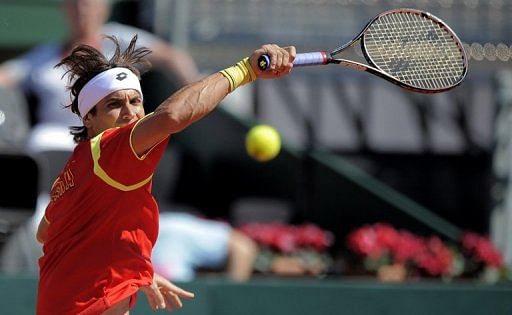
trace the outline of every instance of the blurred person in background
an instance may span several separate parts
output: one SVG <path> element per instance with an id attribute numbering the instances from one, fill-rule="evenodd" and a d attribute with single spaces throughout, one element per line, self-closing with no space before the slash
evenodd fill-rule
<path id="1" fill-rule="evenodd" d="M 153 250 L 152 260 L 157 273 L 172 281 L 181 282 L 188 282 L 196 279 L 198 270 L 204 270 L 221 274 L 236 282 L 244 282 L 251 278 L 254 267 L 254 263 L 259 251 L 258 245 L 250 238 L 239 232 L 228 223 L 204 218 L 191 213 L 174 211 L 162 211 L 160 217 L 159 236 Z M 38 268 L 38 260 L 42 253 L 42 246 L 36 239 L 37 226 L 43 215 L 48 200 L 42 197 L 39 201 L 35 215 L 25 224 L 21 226 L 11 235 L 0 253 L 0 271 L 7 274 L 37 274 Z"/>
<path id="2" fill-rule="evenodd" d="M 80 124 L 78 117 L 63 107 L 70 102 L 63 77 L 64 69 L 54 67 L 61 59 L 69 54 L 73 48 L 80 44 L 86 44 L 96 48 L 108 55 L 112 53 L 113 48 L 108 41 L 102 41 L 104 35 L 112 35 L 118 38 L 123 48 L 127 46 L 133 35 L 138 34 L 138 44 L 149 48 L 153 52 L 148 58 L 155 68 L 160 70 L 171 78 L 178 81 L 176 86 L 182 86 L 198 79 L 199 73 L 193 60 L 186 52 L 170 45 L 149 32 L 130 26 L 113 22 L 108 22 L 111 10 L 110 0 L 62 0 L 62 9 L 65 15 L 68 27 L 68 38 L 62 42 L 55 41 L 42 44 L 16 58 L 6 61 L 0 65 L 0 86 L 7 87 L 21 87 L 24 91 L 32 93 L 37 99 L 36 112 L 31 115 L 35 118 L 34 127 L 27 142 L 28 150 L 35 152 L 48 149 L 72 149 L 74 145 L 70 136 L 68 128 Z"/>
<path id="3" fill-rule="evenodd" d="M 225 269 L 227 277 L 232 281 L 241 282 L 249 280 L 252 274 L 254 262 L 259 252 L 258 246 L 252 239 L 237 231 L 229 223 L 202 218 L 190 213 L 169 211 L 160 213 L 160 227 L 159 236 L 154 248 L 152 257 L 155 271 L 161 275 L 173 281 L 184 282 L 194 280 L 198 269 L 212 270 L 216 271 Z"/>

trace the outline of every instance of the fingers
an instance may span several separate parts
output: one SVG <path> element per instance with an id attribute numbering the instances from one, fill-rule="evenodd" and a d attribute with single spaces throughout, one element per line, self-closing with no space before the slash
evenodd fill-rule
<path id="1" fill-rule="evenodd" d="M 154 274 L 154 279 L 156 283 L 160 289 L 160 291 L 169 291 L 177 295 L 178 296 L 190 299 L 194 297 L 194 293 L 185 290 L 175 285 L 168 280 L 161 276 L 162 275 Z"/>
<path id="2" fill-rule="evenodd" d="M 278 74 L 282 75 L 286 75 L 290 73 L 293 67 L 293 62 L 295 58 L 296 54 L 296 50 L 294 46 L 288 46 L 281 49 L 284 51 L 283 56 L 282 68 L 277 68 Z"/>
<path id="3" fill-rule="evenodd" d="M 269 70 L 281 70 L 284 68 L 289 67 L 290 61 L 290 54 L 288 50 L 284 48 L 282 48 L 275 44 L 270 44 L 262 46 L 262 51 L 270 57 L 270 65 Z"/>
<path id="4" fill-rule="evenodd" d="M 267 45 L 263 46 L 264 49 L 266 53 L 270 58 L 270 70 L 276 70 L 282 67 L 283 61 L 285 56 L 283 50 L 278 46 L 274 44 L 270 44 L 272 45 Z"/>
<path id="5" fill-rule="evenodd" d="M 157 309 L 165 309 L 166 307 L 166 300 L 161 292 L 157 289 L 155 293 Z"/>
<path id="6" fill-rule="evenodd" d="M 177 309 L 182 308 L 183 304 L 180 298 L 185 298 L 190 299 L 195 297 L 194 293 L 184 290 L 178 287 L 171 283 L 168 285 L 159 288 L 165 299 L 168 311 L 169 310 Z"/>
<path id="7" fill-rule="evenodd" d="M 160 290 L 165 292 L 169 292 L 177 296 L 182 297 L 189 299 L 193 298 L 195 297 L 194 293 L 190 292 L 178 287 L 175 285 L 171 283 L 168 283 L 171 285 L 167 286 L 162 286 L 160 289 Z"/>
<path id="8" fill-rule="evenodd" d="M 151 286 L 145 286 L 140 289 L 146 294 L 148 301 L 150 305 L 153 310 L 160 309 L 166 309 L 170 311 L 183 307 L 183 302 L 182 304 L 181 298 L 185 298 L 190 299 L 195 297 L 194 293 L 185 290 L 175 285 L 163 277 L 157 274 L 154 274 L 153 283 Z"/>
<path id="9" fill-rule="evenodd" d="M 173 291 L 173 293 L 181 297 L 188 298 L 186 299 L 191 299 L 195 297 L 195 294 L 191 292 L 184 290 L 180 288 L 176 288 L 179 290 Z"/>
<path id="10" fill-rule="evenodd" d="M 152 285 L 141 287 L 141 291 L 146 295 L 148 302 L 150 306 L 153 310 L 161 309 L 165 309 L 166 307 L 166 302 L 164 297 L 157 286 L 153 284 Z"/>
<path id="11" fill-rule="evenodd" d="M 276 78 L 289 74 L 293 67 L 293 62 L 295 58 L 296 54 L 295 47 L 291 46 L 285 47 L 281 47 L 275 44 L 266 44 L 254 52 L 251 58 L 253 62 L 251 62 L 252 66 L 254 64 L 253 68 L 259 77 L 264 78 Z M 257 66 L 256 60 L 262 55 L 267 55 L 270 60 L 270 64 L 266 71 L 261 71 Z"/>
<path id="12" fill-rule="evenodd" d="M 163 294 L 164 297 L 166 302 L 167 310 L 171 311 L 175 309 L 178 309 L 184 306 L 179 296 L 174 293 L 170 291 L 164 291 Z"/>
<path id="13" fill-rule="evenodd" d="M 296 50 L 295 46 L 288 46 L 283 48 L 288 52 L 289 58 L 289 62 L 293 63 L 294 59 L 295 61 L 296 54 Z"/>

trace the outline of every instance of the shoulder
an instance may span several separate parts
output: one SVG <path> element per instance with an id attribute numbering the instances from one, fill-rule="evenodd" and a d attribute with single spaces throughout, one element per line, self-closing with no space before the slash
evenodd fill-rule
<path id="1" fill-rule="evenodd" d="M 122 151 L 126 154 L 130 153 L 136 156 L 132 149 L 131 140 L 131 136 L 135 123 L 133 123 L 123 127 L 117 127 L 108 129 L 104 131 L 90 140 L 90 146 L 93 151 L 102 152 L 111 152 Z"/>
<path id="2" fill-rule="evenodd" d="M 126 135 L 130 133 L 133 126 L 128 126 L 121 128 L 117 127 L 108 129 L 102 132 L 102 133 L 95 137 L 91 140 L 93 142 L 96 138 L 101 140 L 102 145 L 107 144 L 112 141 L 114 141 L 118 139 L 124 135 Z"/>

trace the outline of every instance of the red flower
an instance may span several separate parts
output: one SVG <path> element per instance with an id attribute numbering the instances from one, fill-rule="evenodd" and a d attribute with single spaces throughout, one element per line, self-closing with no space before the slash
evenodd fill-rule
<path id="1" fill-rule="evenodd" d="M 271 245 L 273 248 L 284 253 L 289 253 L 293 251 L 297 248 L 297 242 L 295 237 L 291 228 L 280 224 L 276 224 L 278 225 L 274 225 L 272 231 L 273 231 Z"/>
<path id="2" fill-rule="evenodd" d="M 416 265 L 432 276 L 436 276 L 447 275 L 451 272 L 454 260 L 454 256 L 448 247 L 443 243 L 439 237 L 434 236 L 427 239 L 417 236 L 407 231 L 397 231 L 391 226 L 382 223 L 378 223 L 371 226 L 364 226 L 351 232 L 347 239 L 349 248 L 355 252 L 365 257 L 373 259 L 379 259 L 383 254 L 389 253 L 394 263 L 403 264 L 410 262 Z"/>
<path id="3" fill-rule="evenodd" d="M 300 226 L 287 225 L 279 223 L 250 223 L 237 228 L 261 245 L 271 248 L 280 252 L 287 253 L 293 252 L 299 248 L 313 248 L 320 251 L 327 249 L 333 242 L 331 233 L 323 230 L 312 224 L 307 224 Z"/>
<path id="4" fill-rule="evenodd" d="M 465 232 L 462 238 L 462 246 L 465 251 L 473 257 L 476 261 L 492 267 L 501 268 L 504 266 L 503 256 L 493 244 L 489 238 L 485 237 L 473 232 Z"/>
<path id="5" fill-rule="evenodd" d="M 376 242 L 380 244 L 382 246 L 386 248 L 391 248 L 395 246 L 396 244 L 400 239 L 400 235 L 398 231 L 390 225 L 382 223 L 378 223 L 373 226 L 376 234 Z"/>
<path id="6" fill-rule="evenodd" d="M 410 233 L 406 231 L 401 231 L 397 238 L 397 240 L 393 246 L 391 247 L 391 251 L 393 255 L 395 262 L 400 263 L 404 263 L 408 261 L 414 261 L 425 251 L 426 247 L 425 241 L 421 238 Z"/>
<path id="7" fill-rule="evenodd" d="M 378 258 L 385 253 L 386 248 L 382 244 L 378 242 L 377 234 L 375 230 L 372 226 L 364 226 L 354 231 L 349 235 L 347 239 L 348 247 L 358 254 L 369 257 L 374 259 Z"/>
<path id="8" fill-rule="evenodd" d="M 323 251 L 333 244 L 333 238 L 332 234 L 319 228 L 318 226 L 311 224 L 303 224 L 305 225 L 298 226 L 295 230 L 295 234 L 298 246 L 303 247 L 316 249 L 318 251 Z"/>
<path id="9" fill-rule="evenodd" d="M 419 254 L 415 260 L 419 267 L 426 271 L 429 275 L 436 276 L 449 275 L 452 269 L 454 258 L 453 254 L 447 246 L 443 243 L 439 237 L 435 236 L 429 238 L 426 242 L 426 250 Z"/>

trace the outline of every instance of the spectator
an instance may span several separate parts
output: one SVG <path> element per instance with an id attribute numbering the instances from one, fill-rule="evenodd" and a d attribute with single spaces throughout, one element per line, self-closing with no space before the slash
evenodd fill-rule
<path id="1" fill-rule="evenodd" d="M 186 282 L 195 279 L 197 271 L 202 269 L 218 271 L 225 271 L 226 276 L 233 281 L 242 282 L 250 279 L 253 271 L 253 265 L 258 253 L 258 247 L 254 241 L 234 229 L 227 223 L 202 218 L 192 214 L 170 211 L 161 212 L 160 219 L 159 236 L 152 255 L 155 271 L 171 281 Z M 49 198 L 39 198 L 36 213 L 32 218 L 22 225 L 9 237 L 0 254 L 0 271 L 7 274 L 16 274 L 25 273 L 37 274 L 38 268 L 38 260 L 42 253 L 41 244 L 36 241 L 36 234 L 37 226 L 43 215 Z"/>
<path id="2" fill-rule="evenodd" d="M 98 49 L 107 55 L 113 52 L 110 42 L 102 40 L 104 35 L 112 35 L 118 38 L 123 48 L 127 46 L 132 37 L 137 33 L 139 38 L 138 43 L 152 50 L 152 54 L 148 58 L 155 68 L 160 69 L 179 81 L 178 85 L 184 85 L 198 79 L 198 71 L 192 59 L 187 53 L 168 44 L 152 34 L 137 28 L 113 22 L 107 22 L 110 15 L 111 6 L 108 0 L 63 0 L 62 7 L 68 24 L 69 36 L 65 41 L 61 42 L 54 41 L 43 44 L 14 59 L 9 60 L 0 65 L 0 86 L 8 87 L 17 86 L 36 95 L 37 103 L 36 112 L 32 114 L 35 118 L 35 126 L 28 139 L 28 150 L 37 151 L 54 148 L 71 149 L 74 145 L 69 136 L 68 126 L 72 125 L 76 126 L 81 123 L 77 116 L 64 108 L 69 102 L 69 98 L 63 78 L 64 69 L 54 67 L 63 57 L 68 55 L 74 47 L 80 44 L 87 44 Z"/>
<path id="3" fill-rule="evenodd" d="M 204 219 L 188 213 L 170 212 L 163 212 L 160 216 L 160 224 L 159 237 L 155 245 L 153 253 L 153 263 L 157 272 L 163 276 L 173 281 L 189 281 L 194 279 L 197 269 L 218 269 L 227 266 L 227 275 L 231 280 L 239 282 L 248 280 L 252 274 L 254 261 L 258 253 L 257 244 L 243 234 L 235 230 L 228 223 Z"/>

